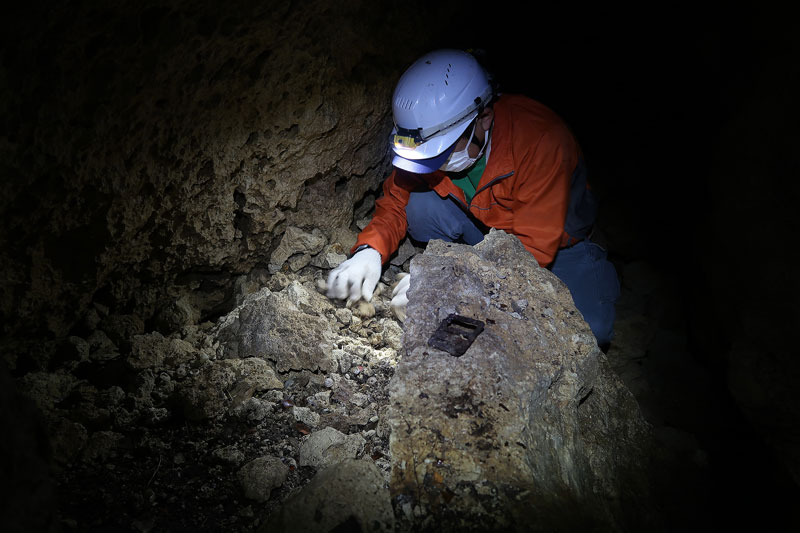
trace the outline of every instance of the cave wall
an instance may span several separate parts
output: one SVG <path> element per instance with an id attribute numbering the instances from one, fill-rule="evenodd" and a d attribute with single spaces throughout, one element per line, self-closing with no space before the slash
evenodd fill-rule
<path id="1" fill-rule="evenodd" d="M 134 312 L 147 319 L 166 301 L 188 291 L 217 292 L 199 305 L 203 313 L 220 304 L 230 277 L 264 265 L 286 226 L 330 230 L 351 227 L 354 207 L 385 178 L 388 163 L 385 137 L 390 128 L 389 100 L 395 79 L 406 65 L 430 45 L 421 37 L 396 47 L 410 28 L 423 29 L 434 19 L 373 2 L 241 2 L 230 4 L 175 2 L 76 2 L 20 6 L 4 22 L 0 106 L 0 158 L 5 185 L 0 196 L 3 283 L 0 301 L 4 331 L 41 330 L 59 337 L 67 333 L 93 299 L 114 310 Z"/>
<path id="2" fill-rule="evenodd" d="M 719 118 L 719 133 L 709 155 L 711 163 L 705 186 L 710 191 L 707 217 L 696 236 L 698 275 L 690 301 L 697 344 L 719 374 L 740 411 L 796 485 L 800 486 L 800 403 L 795 395 L 800 374 L 800 362 L 793 332 L 800 322 L 797 304 L 800 299 L 800 284 L 796 275 L 800 254 L 793 242 L 799 226 L 796 217 L 800 188 L 800 161 L 797 156 L 800 82 L 800 23 L 793 17 L 784 18 L 756 11 L 747 24 L 726 27 L 719 40 L 720 74 L 726 82 L 719 96 L 724 112 Z"/>

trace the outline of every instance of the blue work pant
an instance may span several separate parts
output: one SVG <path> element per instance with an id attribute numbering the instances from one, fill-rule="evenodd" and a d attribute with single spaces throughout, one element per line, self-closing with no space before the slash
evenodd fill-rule
<path id="1" fill-rule="evenodd" d="M 600 347 L 606 348 L 612 339 L 615 314 L 615 306 L 620 290 L 617 274 L 604 248 L 586 239 L 568 248 L 559 250 L 549 269 L 569 287 L 576 307 L 582 314 L 595 336 Z M 483 240 L 484 233 L 472 218 L 465 213 L 453 199 L 440 197 L 435 191 L 412 192 L 406 210 L 409 234 L 415 241 L 426 242 L 432 239 L 439 239 L 450 242 L 460 242 L 473 245 Z"/>

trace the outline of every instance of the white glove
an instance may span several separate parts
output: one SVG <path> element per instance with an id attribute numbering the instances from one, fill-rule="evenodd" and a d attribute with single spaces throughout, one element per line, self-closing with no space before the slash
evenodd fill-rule
<path id="1" fill-rule="evenodd" d="M 391 306 L 395 314 L 400 321 L 404 321 L 406 316 L 406 306 L 408 302 L 407 294 L 410 284 L 410 274 L 405 273 L 398 274 L 399 281 L 394 288 L 392 294 Z"/>
<path id="2" fill-rule="evenodd" d="M 372 248 L 366 248 L 356 253 L 352 258 L 343 262 L 329 274 L 327 286 L 327 296 L 331 298 L 342 299 L 348 298 L 348 302 L 354 302 L 363 297 L 368 302 L 372 299 L 375 288 L 380 278 L 381 270 L 381 254 Z"/>

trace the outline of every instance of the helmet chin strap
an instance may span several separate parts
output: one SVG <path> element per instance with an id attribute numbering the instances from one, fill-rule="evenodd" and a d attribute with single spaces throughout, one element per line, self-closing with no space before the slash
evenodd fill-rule
<path id="1" fill-rule="evenodd" d="M 493 127 L 494 121 L 491 122 L 488 129 L 480 128 L 483 133 L 483 139 L 484 140 L 480 141 L 477 136 L 477 125 L 481 118 L 480 116 L 476 118 L 476 128 L 473 133 L 471 137 L 470 144 L 475 144 L 480 149 L 479 156 L 483 152 L 490 137 L 491 131 Z"/>
<path id="2" fill-rule="evenodd" d="M 476 158 L 480 158 L 484 153 L 490 138 L 491 132 L 493 125 L 493 120 L 488 130 L 483 130 L 483 141 L 479 143 L 477 137 L 474 133 L 473 136 L 474 142 L 473 140 L 469 141 L 479 147 L 479 151 Z"/>

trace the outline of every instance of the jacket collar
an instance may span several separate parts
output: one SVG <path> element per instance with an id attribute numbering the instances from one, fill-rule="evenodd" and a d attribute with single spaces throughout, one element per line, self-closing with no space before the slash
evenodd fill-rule
<path id="1" fill-rule="evenodd" d="M 494 120 L 492 128 L 491 151 L 481 181 L 490 180 L 509 173 L 513 171 L 514 167 L 512 145 L 512 118 L 505 100 L 501 97 L 494 103 Z"/>

